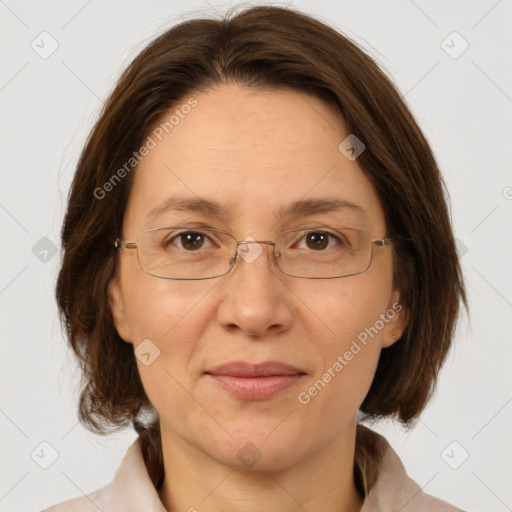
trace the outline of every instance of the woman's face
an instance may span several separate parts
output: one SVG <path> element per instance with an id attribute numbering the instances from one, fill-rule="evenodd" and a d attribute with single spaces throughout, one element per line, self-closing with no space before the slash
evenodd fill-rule
<path id="1" fill-rule="evenodd" d="M 283 469 L 317 452 L 354 427 L 358 409 L 372 382 L 381 349 L 393 343 L 393 334 L 400 336 L 405 325 L 395 303 L 401 299 L 392 288 L 392 248 L 374 246 L 372 264 L 366 273 L 335 279 L 302 279 L 284 275 L 270 258 L 272 245 L 261 245 L 262 252 L 253 262 L 239 257 L 233 269 L 225 276 L 204 280 L 165 280 L 146 274 L 140 269 L 135 250 L 120 251 L 118 277 L 110 286 L 111 306 L 119 336 L 136 347 L 137 363 L 146 395 L 159 413 L 163 437 L 178 439 L 225 464 L 240 467 L 247 462 L 242 455 L 259 459 L 258 468 Z M 355 160 L 348 159 L 337 147 L 347 136 L 338 118 L 321 100 L 289 90 L 263 92 L 224 84 L 194 96 L 198 104 L 163 134 L 137 168 L 124 219 L 123 237 L 137 242 L 145 229 L 184 225 L 210 227 L 231 232 L 239 242 L 248 238 L 273 241 L 282 231 L 302 227 L 338 225 L 367 229 L 373 239 L 386 237 L 384 213 L 375 189 Z M 222 382 L 240 383 L 243 377 L 214 377 L 209 373 L 219 366 L 236 362 L 252 364 L 279 362 L 294 367 L 301 376 L 276 378 L 273 383 L 290 385 L 272 394 L 254 396 L 240 395 L 223 386 Z M 312 200 L 337 199 L 359 204 L 362 212 L 346 208 L 315 213 L 299 212 L 281 217 L 277 212 L 295 202 Z M 220 204 L 224 212 L 167 210 L 148 221 L 149 212 L 166 201 L 171 195 L 186 199 L 202 199 Z"/>

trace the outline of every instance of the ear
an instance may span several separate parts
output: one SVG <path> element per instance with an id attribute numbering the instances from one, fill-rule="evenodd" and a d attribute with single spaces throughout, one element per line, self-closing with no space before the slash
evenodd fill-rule
<path id="1" fill-rule="evenodd" d="M 127 319 L 124 302 L 122 295 L 121 287 L 117 275 L 109 282 L 108 289 L 109 305 L 115 327 L 120 337 L 125 341 L 132 344 L 132 339 Z"/>
<path id="2" fill-rule="evenodd" d="M 392 295 L 388 304 L 388 308 L 384 314 L 384 319 L 385 325 L 383 329 L 381 347 L 386 348 L 392 345 L 400 339 L 406 328 L 409 318 L 409 310 L 401 301 L 399 290 L 395 290 Z"/>

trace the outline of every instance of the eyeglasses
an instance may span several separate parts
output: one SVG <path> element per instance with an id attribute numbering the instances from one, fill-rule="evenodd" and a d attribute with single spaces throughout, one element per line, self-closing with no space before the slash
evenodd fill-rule
<path id="1" fill-rule="evenodd" d="M 251 264 L 263 251 L 261 244 L 274 245 L 273 256 L 279 268 L 284 274 L 294 277 L 312 279 L 325 279 L 345 277 L 362 273 L 369 269 L 372 258 L 374 245 L 382 247 L 392 244 L 392 238 L 372 239 L 366 230 L 342 227 L 326 227 L 293 229 L 282 233 L 273 241 L 237 240 L 230 233 L 212 228 L 195 229 L 188 227 L 179 226 L 164 228 L 153 228 L 143 232 L 139 241 L 123 241 L 117 237 L 113 246 L 118 249 L 136 250 L 139 264 L 142 270 L 149 275 L 164 279 L 187 280 L 209 279 L 225 275 L 233 268 L 238 256 Z"/>

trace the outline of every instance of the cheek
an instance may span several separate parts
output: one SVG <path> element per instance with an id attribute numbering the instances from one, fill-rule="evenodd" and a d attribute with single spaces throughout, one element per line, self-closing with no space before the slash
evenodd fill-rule
<path id="1" fill-rule="evenodd" d="M 194 316 L 194 310 L 213 285 L 203 282 L 168 280 L 157 278 L 146 274 L 140 270 L 136 261 L 124 261 L 120 269 L 120 274 L 123 286 L 126 316 L 135 346 L 146 338 L 153 339 L 163 350 L 172 344 L 174 333 L 180 332 L 184 319 L 188 329 L 196 329 L 200 333 L 200 320 L 195 315 L 195 320 L 192 324 L 186 321 L 188 315 Z"/>
<path id="2" fill-rule="evenodd" d="M 138 369 L 143 385 L 149 398 L 158 409 L 158 398 L 167 394 L 162 392 L 162 386 L 179 401 L 180 388 L 177 382 L 185 383 L 188 379 L 188 373 L 194 354 L 197 350 L 208 319 L 202 299 L 207 295 L 214 283 L 185 281 L 166 280 L 147 275 L 132 264 L 137 262 L 127 261 L 124 267 L 120 266 L 126 318 L 135 352 Z"/>
<path id="3" fill-rule="evenodd" d="M 132 335 L 139 375 L 147 395 L 154 407 L 164 415 L 168 411 L 185 410 L 191 407 L 190 394 L 184 390 L 190 387 L 189 371 L 195 354 L 200 346 L 202 333 L 206 327 L 211 312 L 205 311 L 205 303 L 201 299 L 205 298 L 213 285 L 207 282 L 177 281 L 158 279 L 141 272 L 128 276 L 124 284 L 126 312 Z"/>
<path id="4" fill-rule="evenodd" d="M 391 282 L 386 273 L 368 272 L 360 275 L 338 280 L 332 280 L 320 289 L 311 287 L 307 303 L 316 314 L 319 320 L 309 335 L 321 362 L 315 374 L 302 389 L 304 393 L 299 403 L 314 403 L 312 410 L 319 409 L 314 413 L 326 415 L 332 419 L 344 417 L 350 411 L 355 412 L 366 395 L 373 380 L 381 350 L 381 340 L 384 324 L 381 315 L 385 314 L 391 288 Z"/>
<path id="5" fill-rule="evenodd" d="M 375 317 L 369 308 L 359 308 L 353 305 L 344 309 L 338 309 L 326 312 L 332 320 L 330 326 L 337 336 L 327 335 L 316 339 L 315 356 L 320 355 L 321 364 L 317 365 L 316 371 L 300 389 L 296 400 L 304 407 L 303 414 L 309 419 L 322 418 L 326 436 L 334 435 L 356 416 L 360 406 L 368 392 L 373 381 L 381 350 L 380 337 L 366 328 L 375 322 Z"/>
<path id="6" fill-rule="evenodd" d="M 325 285 L 321 287 L 311 287 L 304 296 L 306 304 L 319 320 L 315 322 L 315 330 L 320 329 L 327 344 L 338 352 L 348 350 L 352 340 L 359 339 L 362 343 L 372 341 L 379 342 L 384 323 L 379 319 L 386 311 L 391 291 L 391 280 L 386 273 L 366 271 L 366 273 L 337 280 L 326 281 Z"/>

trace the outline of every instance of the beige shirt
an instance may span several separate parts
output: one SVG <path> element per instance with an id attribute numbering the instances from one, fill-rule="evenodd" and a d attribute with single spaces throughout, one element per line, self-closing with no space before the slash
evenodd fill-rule
<path id="1" fill-rule="evenodd" d="M 128 449 L 111 482 L 102 488 L 90 494 L 64 501 L 41 512 L 166 512 L 155 488 L 147 472 L 138 437 Z M 429 495 L 424 493 L 416 482 L 409 478 L 401 461 L 396 453 L 382 436 L 375 434 L 381 437 L 386 446 L 378 478 L 365 500 L 360 512 L 462 512 L 460 509 Z"/>

